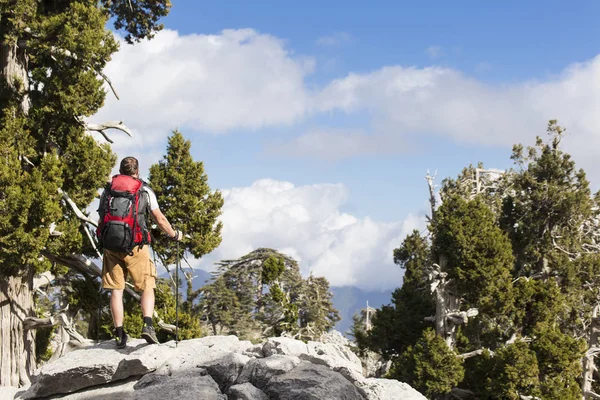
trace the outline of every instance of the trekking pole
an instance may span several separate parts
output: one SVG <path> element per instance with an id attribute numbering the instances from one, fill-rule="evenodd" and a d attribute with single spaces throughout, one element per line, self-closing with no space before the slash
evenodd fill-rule
<path id="1" fill-rule="evenodd" d="M 177 246 L 176 267 L 176 318 L 176 335 L 175 333 L 176 346 L 177 348 L 178 342 L 178 307 L 179 285 L 179 264 L 180 262 L 179 257 L 180 259 L 179 252 L 179 240 L 177 240 Z"/>
<path id="2" fill-rule="evenodd" d="M 99 294 L 98 319 L 97 325 L 96 340 L 97 344 L 101 343 L 100 342 L 99 339 L 99 335 L 101 327 L 101 323 L 102 303 L 102 282 L 101 277 L 99 287 L 99 291 L 98 296 Z"/>

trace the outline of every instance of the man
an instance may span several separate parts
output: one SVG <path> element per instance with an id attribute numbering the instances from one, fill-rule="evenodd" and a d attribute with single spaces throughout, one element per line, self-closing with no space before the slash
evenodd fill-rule
<path id="1" fill-rule="evenodd" d="M 100 218 L 97 234 L 104 251 L 102 281 L 103 288 L 112 290 L 110 304 L 115 330 L 117 348 L 124 348 L 129 337 L 123 328 L 123 292 L 128 274 L 132 279 L 136 290 L 142 292 L 141 303 L 143 322 L 142 337 L 150 344 L 159 344 L 153 325 L 152 316 L 154 312 L 154 289 L 156 285 L 156 268 L 151 259 L 149 251 L 150 236 L 146 221 L 148 210 L 161 230 L 175 240 L 180 241 L 183 236 L 182 232 L 174 229 L 159 208 L 156 195 L 148 185 L 139 179 L 139 161 L 133 157 L 125 157 L 120 164 L 119 174 L 113 177 L 110 188 L 105 189 L 101 197 L 98 211 Z M 127 241 L 135 244 L 123 249 L 118 246 Z M 128 225 L 117 219 L 124 216 L 130 218 Z M 116 212 L 121 204 L 127 204 L 125 212 Z M 127 226 L 131 231 L 127 234 L 123 234 L 123 226 Z M 136 208 L 136 192 L 138 200 Z M 137 215 L 133 212 L 137 209 Z"/>

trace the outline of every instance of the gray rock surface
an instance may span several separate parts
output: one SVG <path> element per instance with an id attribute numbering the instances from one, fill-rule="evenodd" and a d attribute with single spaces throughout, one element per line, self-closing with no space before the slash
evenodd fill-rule
<path id="1" fill-rule="evenodd" d="M 258 387 L 264 387 L 273 376 L 285 373 L 297 366 L 301 361 L 298 357 L 294 356 L 278 355 L 273 355 L 269 357 L 260 359 L 253 359 L 249 361 L 236 381 L 237 384 L 249 382 Z"/>
<path id="2" fill-rule="evenodd" d="M 96 346 L 70 352 L 56 361 L 43 365 L 32 381 L 32 385 L 26 393 L 20 395 L 22 399 L 27 399 L 61 393 L 71 393 L 84 388 L 120 380 L 133 376 L 141 375 L 153 371 L 169 357 L 171 350 L 166 346 L 149 346 L 142 338 L 131 341 L 125 349 L 116 349 L 113 341 L 108 341 Z"/>
<path id="3" fill-rule="evenodd" d="M 241 384 L 232 385 L 227 393 L 228 400 L 269 400 L 268 396 L 262 391 L 250 383 L 248 382 Z"/>
<path id="4" fill-rule="evenodd" d="M 425 397 L 419 392 L 407 384 L 396 380 L 377 378 L 369 378 L 355 382 L 355 384 L 366 400 L 383 400 L 406 399 L 425 399 Z"/>
<path id="5" fill-rule="evenodd" d="M 181 400 L 195 400 L 199 399 L 208 400 L 228 400 L 227 396 L 222 394 L 217 384 L 211 376 L 205 374 L 206 371 L 199 369 L 196 371 L 190 370 L 170 376 L 152 373 L 144 376 L 134 387 L 135 391 L 130 398 L 133 400 L 168 399 Z"/>
<path id="6" fill-rule="evenodd" d="M 188 399 L 243 400 L 250 399 L 263 400 L 310 399 L 381 400 L 385 399 L 414 400 L 425 400 L 424 396 L 406 384 L 395 380 L 364 378 L 360 361 L 343 341 L 335 335 L 328 339 L 329 343 L 313 342 L 306 343 L 285 337 L 270 338 L 261 344 L 255 345 L 248 341 L 240 341 L 234 336 L 215 336 L 183 341 L 151 345 L 140 339 L 131 340 L 125 349 L 117 350 L 113 341 L 73 351 L 57 360 L 44 365 L 32 376 L 32 385 L 27 388 L 0 388 L 0 399 L 31 399 L 36 398 L 82 400 L 137 399 L 184 400 Z"/>
<path id="7" fill-rule="evenodd" d="M 271 398 L 277 400 L 290 400 L 294 399 L 313 400 L 333 399 L 356 400 L 364 400 L 358 389 L 349 381 L 340 374 L 323 365 L 306 362 L 302 362 L 295 368 L 284 374 L 274 376 L 269 382 L 264 391 Z"/>

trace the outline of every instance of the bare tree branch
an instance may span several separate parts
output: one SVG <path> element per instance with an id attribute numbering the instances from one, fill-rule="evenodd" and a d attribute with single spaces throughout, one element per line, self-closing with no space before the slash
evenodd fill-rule
<path id="1" fill-rule="evenodd" d="M 109 121 L 109 122 L 98 124 L 85 123 L 86 130 L 91 131 L 95 131 L 101 133 L 104 137 L 109 143 L 114 143 L 107 135 L 104 131 L 107 129 L 117 129 L 125 132 L 128 136 L 132 137 L 132 133 L 130 129 L 125 125 L 124 125 L 122 121 Z"/>
<path id="2" fill-rule="evenodd" d="M 459 354 L 458 357 L 462 359 L 466 359 L 483 354 L 486 350 L 493 356 L 495 353 L 492 351 L 488 349 L 479 349 L 470 352 Z"/>
<path id="3" fill-rule="evenodd" d="M 451 396 L 457 399 L 465 399 L 469 398 L 475 394 L 475 393 L 467 389 L 453 388 L 450 393 Z"/>
<path id="4" fill-rule="evenodd" d="M 110 80 L 102 71 L 96 70 L 96 71 L 107 83 L 115 96 L 119 101 L 120 99 L 117 93 Z"/>
<path id="5" fill-rule="evenodd" d="M 592 398 L 593 399 L 600 399 L 600 395 L 599 395 L 592 391 L 587 391 L 583 393 L 586 399 Z"/>
<path id="6" fill-rule="evenodd" d="M 68 195 L 66 192 L 65 192 L 60 188 L 58 188 L 58 193 L 62 195 L 63 199 L 68 203 L 73 210 L 78 218 L 83 221 L 88 223 L 96 227 L 98 226 L 97 222 L 93 220 L 86 216 L 85 215 L 78 207 Z"/>
<path id="7" fill-rule="evenodd" d="M 34 277 L 33 282 L 33 290 L 38 290 L 45 286 L 50 285 L 55 278 L 55 276 L 49 271 L 47 271 L 43 273 Z"/>

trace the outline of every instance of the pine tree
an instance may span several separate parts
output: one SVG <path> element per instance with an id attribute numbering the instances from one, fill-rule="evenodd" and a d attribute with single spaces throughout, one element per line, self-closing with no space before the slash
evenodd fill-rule
<path id="1" fill-rule="evenodd" d="M 200 299 L 199 306 L 206 320 L 213 324 L 213 332 L 222 331 L 253 340 L 271 336 L 287 335 L 305 338 L 316 338 L 333 326 L 339 317 L 331 302 L 332 295 L 327 282 L 324 278 L 312 277 L 303 280 L 297 262 L 290 257 L 268 248 L 259 248 L 238 259 L 220 261 L 219 267 L 210 283 L 201 288 L 196 294 Z M 313 294 L 318 297 L 311 299 L 306 297 Z"/>
<path id="2" fill-rule="evenodd" d="M 389 377 L 408 383 L 430 399 L 442 399 L 463 379 L 465 373 L 462 362 L 441 337 L 431 328 L 427 328 L 423 332 L 422 336 L 402 354 L 389 372 Z"/>
<path id="3" fill-rule="evenodd" d="M 566 399 L 594 398 L 598 389 L 592 379 L 595 368 L 595 356 L 599 351 L 598 335 L 600 307 L 600 292 L 596 289 L 600 283 L 600 192 L 592 196 L 584 173 L 559 147 L 565 131 L 554 121 L 549 121 L 547 142 L 538 137 L 534 147 L 514 146 L 512 158 L 518 168 L 506 171 L 486 170 L 482 166 L 465 168 L 457 178 L 444 180 L 440 193 L 442 204 L 437 208 L 431 177 L 429 177 L 432 214 L 430 220 L 431 248 L 419 253 L 407 250 L 408 239 L 393 253 L 409 261 L 422 260 L 413 268 L 407 268 L 404 285 L 394 292 L 393 304 L 377 310 L 372 329 L 363 342 L 394 360 L 392 372 L 435 396 L 450 390 L 453 396 L 463 397 L 520 399 L 525 398 Z M 436 326 L 437 339 L 433 338 L 427 327 L 419 329 L 425 333 L 421 340 L 409 334 L 402 335 L 410 344 L 394 338 L 394 334 L 408 324 L 401 319 L 403 310 L 416 310 L 411 304 L 415 296 L 399 296 L 419 287 L 431 289 L 435 303 L 435 316 L 423 318 Z M 441 367 L 439 359 L 449 351 L 463 361 L 458 369 Z M 451 385 L 433 389 L 428 384 L 437 380 Z M 411 283 L 423 276 L 424 280 L 411 289 Z M 446 349 L 436 343 L 445 338 Z M 460 376 L 460 368 L 465 368 L 464 378 Z"/>
<path id="4" fill-rule="evenodd" d="M 430 244 L 427 239 L 421 235 L 419 231 L 415 230 L 407 236 L 399 248 L 394 249 L 393 254 L 394 262 L 404 269 L 403 285 L 393 291 L 391 304 L 385 305 L 376 310 L 371 320 L 372 328 L 366 337 L 358 333 L 357 344 L 360 348 L 369 348 L 382 354 L 384 358 L 389 359 L 393 356 L 402 353 L 421 336 L 422 330 L 431 325 L 424 320 L 435 313 L 434 303 L 426 279 L 426 268 L 431 264 Z"/>
<path id="5" fill-rule="evenodd" d="M 115 18 L 118 28 L 124 28 L 131 43 L 150 36 L 163 27 L 156 22 L 169 11 L 169 0 L 147 1 L 66 1 L 6 0 L 0 3 L 0 44 L 3 56 L 0 60 L 0 139 L 2 155 L 0 165 L 0 261 L 2 278 L 0 282 L 0 344 L 0 384 L 17 386 L 29 383 L 29 375 L 36 368 L 34 331 L 24 329 L 22 320 L 35 316 L 33 281 L 35 274 L 52 268 L 48 258 L 64 261 L 74 253 L 92 255 L 85 226 L 70 204 L 61 200 L 68 194 L 76 207 L 84 210 L 97 195 L 116 160 L 108 145 L 97 143 L 86 131 L 91 128 L 81 118 L 95 114 L 102 105 L 105 95 L 99 75 L 118 47 L 116 40 L 105 27 L 110 18 Z M 73 258 L 68 258 L 70 265 L 74 265 Z"/>
<path id="6" fill-rule="evenodd" d="M 214 250 L 221 242 L 222 222 L 217 219 L 221 215 L 224 202 L 220 190 L 212 191 L 208 184 L 208 177 L 204 170 L 203 162 L 195 162 L 190 152 L 191 142 L 185 139 L 179 131 L 175 131 L 168 139 L 167 153 L 160 162 L 151 166 L 148 180 L 150 185 L 156 194 L 161 210 L 176 229 L 182 230 L 189 237 L 181 242 L 180 255 L 188 251 L 196 258 L 200 258 Z M 160 234 L 155 234 L 153 248 L 166 264 L 175 264 L 176 250 L 172 240 Z"/>
<path id="7" fill-rule="evenodd" d="M 208 177 L 204 170 L 203 162 L 195 162 L 191 154 L 191 143 L 176 129 L 168 139 L 167 151 L 162 160 L 150 167 L 149 184 L 154 191 L 161 209 L 174 228 L 182 231 L 187 236 L 177 246 L 171 239 L 162 234 L 158 228 L 153 230 L 153 241 L 152 248 L 156 255 L 170 271 L 169 265 L 175 265 L 178 256 L 181 264 L 188 261 L 185 253 L 189 252 L 194 258 L 200 258 L 217 248 L 221 242 L 222 222 L 217 219 L 221 215 L 224 201 L 219 190 L 212 191 L 208 183 Z M 179 274 L 185 277 L 187 285 L 187 298 L 181 305 L 184 314 L 200 318 L 197 308 L 193 304 L 196 298 L 192 288 L 192 273 L 181 269 Z M 176 284 L 171 290 L 177 290 Z"/>
<path id="8" fill-rule="evenodd" d="M 332 299 L 333 295 L 329 289 L 329 281 L 324 277 L 314 277 L 311 272 L 304 285 L 303 300 L 301 306 L 299 326 L 303 332 L 302 337 L 311 340 L 317 340 L 320 333 L 327 332 L 332 329 L 341 318 L 338 311 L 334 308 Z"/>

